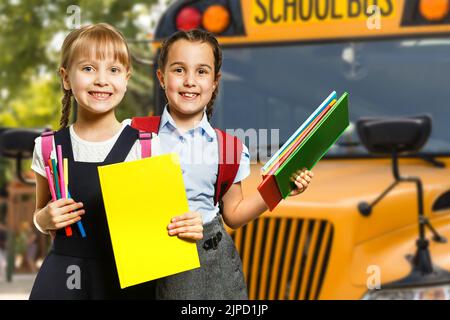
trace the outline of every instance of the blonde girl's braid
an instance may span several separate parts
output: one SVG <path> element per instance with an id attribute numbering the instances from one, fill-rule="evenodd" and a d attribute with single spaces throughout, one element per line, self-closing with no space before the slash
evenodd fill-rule
<path id="1" fill-rule="evenodd" d="M 71 102 L 72 94 L 71 90 L 65 90 L 63 87 L 64 93 L 64 95 L 61 101 L 62 101 L 62 114 L 60 120 L 60 130 L 68 126 L 71 109 Z"/>

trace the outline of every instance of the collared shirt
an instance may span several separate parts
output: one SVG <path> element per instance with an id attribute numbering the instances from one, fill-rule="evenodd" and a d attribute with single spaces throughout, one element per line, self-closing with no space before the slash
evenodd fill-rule
<path id="1" fill-rule="evenodd" d="M 183 133 L 176 126 L 175 122 L 169 112 L 168 113 L 167 104 L 161 117 L 158 136 L 159 142 L 159 149 L 162 154 L 175 152 L 179 155 L 190 211 L 197 211 L 202 214 L 203 224 L 212 221 L 219 211 L 218 205 L 214 205 L 215 184 L 217 179 L 219 158 L 218 149 L 218 143 L 216 133 L 208 121 L 205 111 L 200 123 L 193 128 Z M 240 165 L 234 183 L 241 181 L 250 174 L 250 160 L 248 148 L 243 143 L 243 150 L 241 156 Z"/>

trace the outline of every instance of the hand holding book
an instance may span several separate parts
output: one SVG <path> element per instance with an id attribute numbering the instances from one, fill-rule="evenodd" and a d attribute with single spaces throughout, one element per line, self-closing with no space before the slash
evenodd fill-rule
<path id="1" fill-rule="evenodd" d="M 292 176 L 291 181 L 294 182 L 297 188 L 293 189 L 290 193 L 289 196 L 295 196 L 302 193 L 306 190 L 314 175 L 312 171 L 308 170 L 305 168 L 301 169 L 303 170 L 299 170 L 294 174 Z"/>

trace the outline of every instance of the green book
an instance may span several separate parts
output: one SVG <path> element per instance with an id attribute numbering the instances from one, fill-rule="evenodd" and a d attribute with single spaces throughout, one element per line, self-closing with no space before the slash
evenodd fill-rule
<path id="1" fill-rule="evenodd" d="M 290 179 L 293 173 L 300 169 L 305 167 L 310 171 L 315 165 L 327 152 L 338 139 L 349 125 L 348 100 L 348 93 L 344 93 L 332 108 L 308 135 L 300 145 L 282 165 L 278 169 L 275 173 L 275 177 L 280 193 L 284 200 L 296 186 Z"/>

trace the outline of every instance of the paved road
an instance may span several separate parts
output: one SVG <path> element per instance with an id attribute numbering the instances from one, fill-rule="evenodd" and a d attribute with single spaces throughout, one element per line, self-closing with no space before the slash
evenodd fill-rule
<path id="1" fill-rule="evenodd" d="M 18 274 L 13 276 L 12 282 L 8 283 L 3 279 L 0 280 L 0 300 L 27 300 L 29 296 L 36 274 Z"/>

